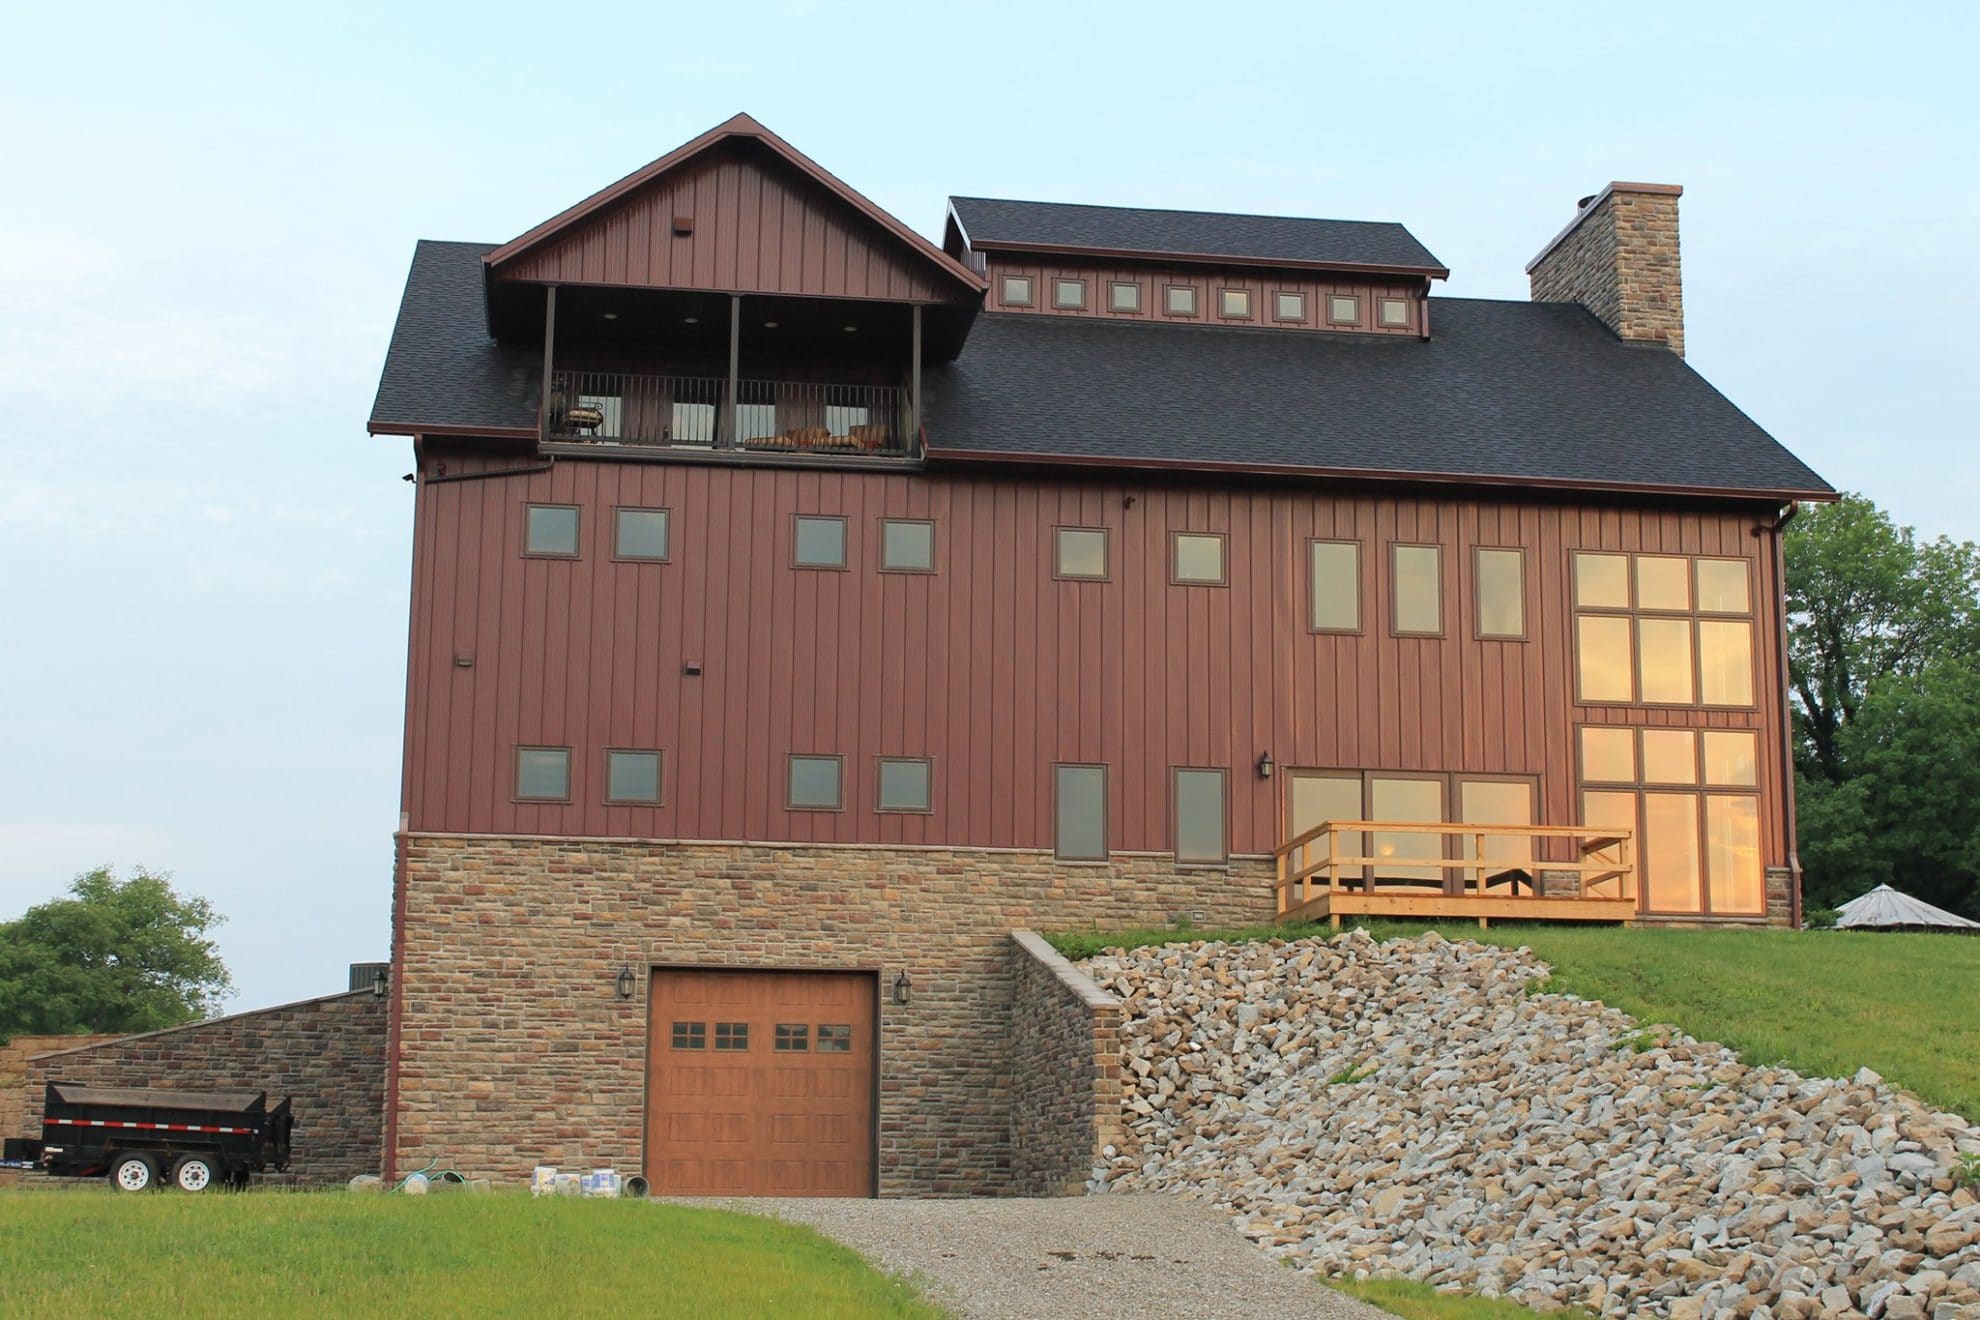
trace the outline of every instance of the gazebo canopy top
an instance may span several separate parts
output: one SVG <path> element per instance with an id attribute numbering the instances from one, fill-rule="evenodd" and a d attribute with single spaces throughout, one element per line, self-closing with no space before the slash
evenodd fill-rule
<path id="1" fill-rule="evenodd" d="M 1836 925 L 1839 929 L 1865 929 L 1907 927 L 1971 930 L 1980 930 L 1980 923 L 1936 907 L 1886 885 L 1881 885 L 1839 907 Z"/>

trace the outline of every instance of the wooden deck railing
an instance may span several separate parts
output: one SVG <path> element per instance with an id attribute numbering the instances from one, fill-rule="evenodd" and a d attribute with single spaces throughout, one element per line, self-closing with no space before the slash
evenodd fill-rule
<path id="1" fill-rule="evenodd" d="M 1633 831 L 1624 828 L 1453 823 L 1340 821 L 1322 823 L 1292 838 L 1275 850 L 1277 909 L 1282 916 L 1337 916 L 1344 911 L 1417 915 L 1478 914 L 1481 921 L 1527 903 L 1541 919 L 1572 899 L 1588 914 L 1618 912 L 1636 900 L 1636 870 L 1631 851 Z M 1380 835 L 1424 836 L 1440 840 L 1434 854 L 1376 856 L 1368 841 Z M 1548 880 L 1569 873 L 1577 880 L 1573 895 L 1548 895 Z M 1488 841 L 1523 840 L 1524 850 L 1488 847 Z M 1492 912 L 1474 911 L 1489 898 Z"/>

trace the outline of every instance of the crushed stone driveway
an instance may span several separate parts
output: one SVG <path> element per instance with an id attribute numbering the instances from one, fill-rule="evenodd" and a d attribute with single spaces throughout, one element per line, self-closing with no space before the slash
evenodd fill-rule
<path id="1" fill-rule="evenodd" d="M 1056 1199 L 880 1200 L 828 1199 L 729 1199 L 685 1203 L 710 1204 L 805 1224 L 851 1247 L 888 1272 L 914 1278 L 955 1315 L 986 1320 L 1058 1320 L 1062 1317 L 1257 1317 L 1323 1317 L 1332 1320 L 1367 1320 L 1384 1314 L 1277 1263 L 1244 1240 L 1223 1212 L 1187 1197 L 1161 1194 L 1114 1194 Z"/>

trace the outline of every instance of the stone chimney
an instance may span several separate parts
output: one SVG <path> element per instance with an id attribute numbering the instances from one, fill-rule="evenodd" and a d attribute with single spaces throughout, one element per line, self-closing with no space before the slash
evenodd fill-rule
<path id="1" fill-rule="evenodd" d="M 1580 201 L 1575 218 L 1527 265 L 1533 301 L 1580 302 L 1625 340 L 1659 342 L 1683 356 L 1684 340 L 1678 218 L 1679 186 L 1614 181 L 1597 194 Z"/>

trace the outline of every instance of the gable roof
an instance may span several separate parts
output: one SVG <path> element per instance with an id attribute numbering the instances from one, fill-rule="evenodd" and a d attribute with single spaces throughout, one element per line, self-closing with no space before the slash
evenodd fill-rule
<path id="1" fill-rule="evenodd" d="M 1423 480 L 1787 499 L 1830 497 L 1832 488 L 1665 347 L 1623 342 L 1580 305 L 1432 298 L 1431 339 L 993 313 L 980 317 L 960 358 L 926 373 L 924 408 L 930 459 L 1001 460 Z"/>
<path id="2" fill-rule="evenodd" d="M 1445 279 L 1449 272 L 1402 224 L 1022 201 L 969 197 L 950 197 L 950 223 L 974 250 L 1058 251 L 1276 265 L 1284 267 L 1382 271 Z"/>
<path id="3" fill-rule="evenodd" d="M 724 142 L 742 138 L 761 145 L 866 217 L 964 291 L 980 294 L 988 282 L 790 145 L 751 116 L 740 113 L 486 254 L 485 261 L 491 272 L 584 224 L 605 208 Z"/>
<path id="4" fill-rule="evenodd" d="M 502 436 L 523 432 L 532 440 L 536 434 L 541 386 L 541 352 L 535 348 L 501 344 L 488 333 L 484 311 L 483 258 L 497 247 L 491 244 L 422 240 L 417 243 L 368 424 L 371 434 L 462 433 Z"/>

